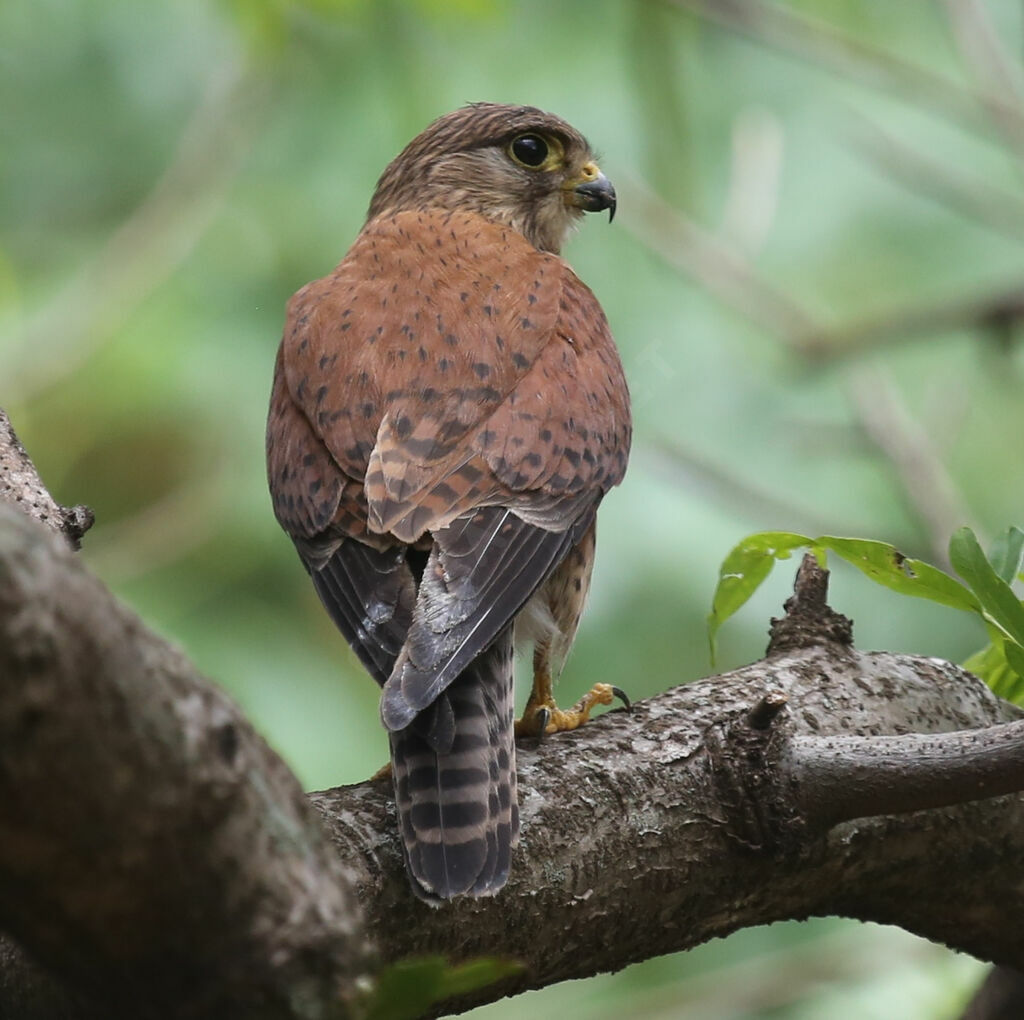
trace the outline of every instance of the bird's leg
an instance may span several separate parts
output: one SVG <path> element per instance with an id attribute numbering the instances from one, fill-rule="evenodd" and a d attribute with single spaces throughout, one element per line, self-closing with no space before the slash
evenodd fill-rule
<path id="1" fill-rule="evenodd" d="M 619 687 L 605 683 L 598 683 L 571 708 L 562 710 L 555 703 L 552 687 L 550 641 L 537 641 L 534 652 L 534 675 L 533 686 L 522 717 L 515 724 L 516 737 L 527 736 L 541 737 L 548 734 L 576 729 L 588 720 L 592 709 L 598 705 L 610 705 L 616 697 L 622 701 L 627 709 L 631 708 L 629 699 Z"/>

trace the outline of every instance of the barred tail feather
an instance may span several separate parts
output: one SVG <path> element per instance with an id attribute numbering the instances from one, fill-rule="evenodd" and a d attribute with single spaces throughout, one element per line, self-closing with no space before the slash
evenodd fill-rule
<path id="1" fill-rule="evenodd" d="M 519 836 L 515 770 L 512 628 L 508 626 L 490 647 L 474 660 L 440 697 L 447 700 L 455 726 L 437 726 L 435 706 L 422 712 L 411 725 L 390 735 L 396 798 L 407 867 L 418 896 L 433 903 L 466 893 L 476 896 L 495 894 L 508 878 L 511 850 Z"/>

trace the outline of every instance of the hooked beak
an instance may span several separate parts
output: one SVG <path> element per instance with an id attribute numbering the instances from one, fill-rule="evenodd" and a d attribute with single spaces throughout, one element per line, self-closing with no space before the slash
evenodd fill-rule
<path id="1" fill-rule="evenodd" d="M 588 212 L 602 211 L 606 209 L 610 210 L 609 223 L 614 219 L 616 208 L 616 193 L 612 184 L 594 162 L 588 162 L 582 169 L 580 177 L 567 183 L 565 199 L 566 203 Z"/>

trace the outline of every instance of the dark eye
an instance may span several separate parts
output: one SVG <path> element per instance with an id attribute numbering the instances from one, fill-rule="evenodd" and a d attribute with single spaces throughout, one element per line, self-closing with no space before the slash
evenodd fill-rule
<path id="1" fill-rule="evenodd" d="M 546 160 L 549 151 L 548 146 L 543 138 L 534 134 L 524 134 L 514 138 L 509 149 L 515 160 L 528 167 L 539 167 Z"/>

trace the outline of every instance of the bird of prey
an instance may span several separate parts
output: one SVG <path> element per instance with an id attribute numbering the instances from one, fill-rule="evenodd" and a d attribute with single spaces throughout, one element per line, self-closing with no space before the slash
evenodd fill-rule
<path id="1" fill-rule="evenodd" d="M 615 193 L 581 134 L 557 116 L 529 107 L 476 103 L 440 117 L 410 143 L 380 176 L 364 226 L 336 270 L 293 295 L 276 364 L 267 431 L 268 476 L 276 519 L 291 537 L 327 611 L 382 690 L 380 716 L 390 736 L 393 781 L 407 869 L 416 895 L 435 904 L 460 894 L 491 895 L 505 885 L 518 832 L 514 732 L 540 734 L 578 727 L 596 703 L 610 704 L 618 689 L 600 683 L 570 711 L 557 709 L 550 689 L 575 635 L 590 580 L 598 504 L 625 473 L 631 437 L 629 398 L 620 360 L 599 302 L 558 253 L 585 211 L 615 210 Z M 516 634 L 534 646 L 534 685 L 523 719 L 513 727 L 513 641 Z"/>

